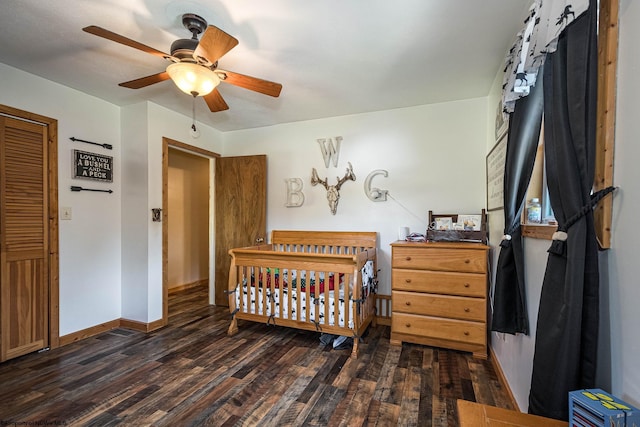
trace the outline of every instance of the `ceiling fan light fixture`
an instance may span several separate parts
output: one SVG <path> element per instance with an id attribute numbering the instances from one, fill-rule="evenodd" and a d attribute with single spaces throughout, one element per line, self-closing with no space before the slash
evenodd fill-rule
<path id="1" fill-rule="evenodd" d="M 212 70 L 199 64 L 187 62 L 180 62 L 169 65 L 166 70 L 170 77 L 179 89 L 187 94 L 195 96 L 205 96 L 212 92 L 220 83 L 220 79 L 216 73 Z"/>

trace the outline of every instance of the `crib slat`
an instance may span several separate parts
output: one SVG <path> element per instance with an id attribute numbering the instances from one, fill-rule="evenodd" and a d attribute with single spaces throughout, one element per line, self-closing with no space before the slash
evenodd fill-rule
<path id="1" fill-rule="evenodd" d="M 260 281 L 260 285 L 259 289 L 261 290 L 261 299 L 260 297 L 261 305 L 261 310 L 260 314 L 266 315 L 266 304 L 268 303 L 267 298 L 267 290 L 266 279 L 267 281 L 266 272 L 266 266 L 259 266 Z"/>
<path id="2" fill-rule="evenodd" d="M 328 271 L 324 271 L 324 287 L 322 290 L 322 298 L 324 302 L 324 311 L 323 309 L 324 322 L 326 325 L 330 324 L 329 318 L 330 292 L 330 283 L 331 277 L 330 277 L 333 273 Z M 335 280 L 334 283 L 335 285 Z"/>
<path id="3" fill-rule="evenodd" d="M 348 328 L 349 322 L 353 323 L 355 330 L 359 326 L 357 322 L 356 312 L 353 308 L 354 303 L 352 301 L 353 296 L 350 288 L 357 286 L 353 283 L 354 277 L 348 273 L 344 275 L 344 283 L 345 283 L 343 295 L 344 295 L 344 310 L 345 324 Z"/>
<path id="4" fill-rule="evenodd" d="M 244 298 L 243 297 L 245 280 L 246 280 L 247 292 L 250 285 L 250 275 L 248 277 L 247 266 L 237 266 L 238 274 L 238 279 L 239 285 L 237 291 L 239 294 L 239 299 L 238 303 L 239 303 L 238 309 L 243 312 L 247 312 L 247 305 L 243 302 Z"/>
<path id="5" fill-rule="evenodd" d="M 249 301 L 250 306 L 249 311 L 250 313 L 259 314 L 260 289 L 260 267 L 254 266 L 250 266 L 253 274 L 253 281 L 252 285 L 254 290 L 254 298 Z M 250 297 L 252 292 L 249 292 Z"/>
<path id="6" fill-rule="evenodd" d="M 307 321 L 314 322 L 317 326 L 320 320 L 318 310 L 319 306 L 316 299 L 319 295 L 319 282 L 317 272 L 313 271 L 307 271 L 306 282 L 306 287 L 309 291 L 311 298 L 307 300 L 307 305 L 309 309 L 310 316 L 306 318 Z M 312 278 L 315 281 L 312 284 Z M 313 293 L 311 291 L 313 285 Z"/>
<path id="7" fill-rule="evenodd" d="M 274 300 L 273 293 L 275 290 L 275 272 L 273 266 L 265 269 L 266 276 L 265 291 L 265 298 L 267 302 L 267 306 L 265 308 L 265 314 L 274 316 Z"/>
<path id="8" fill-rule="evenodd" d="M 295 319 L 300 322 L 301 316 L 301 299 L 302 299 L 301 295 L 302 293 L 299 279 L 297 279 L 296 281 L 296 285 L 295 289 L 296 293 L 296 315 Z M 298 270 L 292 270 L 294 271 L 289 273 L 292 274 L 291 278 L 291 282 L 293 285 L 293 273 L 295 273 L 298 278 L 300 277 L 300 271 Z"/>
<path id="9" fill-rule="evenodd" d="M 309 308 L 310 302 L 310 287 L 308 283 L 307 284 L 308 278 L 307 274 L 306 276 L 307 271 L 305 270 L 301 270 L 299 275 L 298 278 L 298 284 L 300 292 L 302 289 L 302 278 L 304 274 L 305 280 L 305 297 L 306 295 L 305 304 L 304 310 L 305 312 L 305 319 L 308 321 L 310 318 Z"/>
<path id="10" fill-rule="evenodd" d="M 264 311 L 264 283 L 263 285 L 264 279 L 262 276 L 263 272 L 263 266 L 254 266 L 255 284 L 255 311 L 252 311 L 256 314 L 264 314 L 260 309 L 261 306 Z"/>
<path id="11" fill-rule="evenodd" d="M 259 284 L 258 282 L 259 278 L 257 268 L 254 266 L 248 266 L 247 269 L 248 269 L 247 274 L 249 274 L 248 278 L 250 289 L 248 289 L 247 307 L 245 311 L 248 313 L 253 313 L 258 314 L 258 309 L 257 311 L 258 306 L 257 302 L 259 297 Z M 251 291 L 253 288 L 254 294 L 253 298 L 251 298 Z"/>
<path id="12" fill-rule="evenodd" d="M 339 286 L 340 278 L 340 273 L 334 273 L 334 288 L 332 296 L 334 301 L 333 313 L 334 319 L 334 323 L 337 327 L 339 324 L 339 317 L 340 295 L 340 284 Z"/>
<path id="13" fill-rule="evenodd" d="M 267 315 L 270 302 L 269 295 L 269 273 L 270 269 L 266 266 L 261 266 L 262 274 L 262 293 L 263 299 L 262 314 L 266 316 Z"/>
<path id="14" fill-rule="evenodd" d="M 284 317 L 287 319 L 293 319 L 292 314 L 292 299 L 293 287 L 291 281 L 291 272 L 287 270 L 287 284 L 284 283 L 284 273 L 281 269 L 282 290 L 281 295 L 284 300 L 286 298 L 287 306 L 286 310 L 284 313 Z M 286 296 L 284 298 L 284 292 L 285 288 L 287 291 Z"/>

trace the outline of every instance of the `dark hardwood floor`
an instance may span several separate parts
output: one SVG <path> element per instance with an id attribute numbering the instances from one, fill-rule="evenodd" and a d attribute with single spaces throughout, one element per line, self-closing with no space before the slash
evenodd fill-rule
<path id="1" fill-rule="evenodd" d="M 0 364 L 0 425 L 139 426 L 232 426 L 249 425 L 272 426 L 374 426 L 457 426 L 456 399 L 462 399 L 513 409 L 489 361 L 474 359 L 469 354 L 409 344 L 389 346 L 389 326 L 369 327 L 357 361 L 350 358 L 350 350 L 336 350 L 320 345 L 318 333 L 240 321 L 240 331 L 234 338 L 226 335 L 229 319 L 228 310 L 206 305 L 206 290 L 192 289 L 170 296 L 170 325 L 149 334 L 123 329 L 118 329 L 47 352 L 32 354 Z"/>

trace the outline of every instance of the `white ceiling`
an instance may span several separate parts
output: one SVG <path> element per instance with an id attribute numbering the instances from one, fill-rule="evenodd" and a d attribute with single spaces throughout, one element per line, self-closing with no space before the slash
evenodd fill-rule
<path id="1" fill-rule="evenodd" d="M 192 100 L 169 80 L 136 90 L 119 87 L 118 83 L 163 71 L 169 62 L 138 50 L 83 32 L 84 26 L 97 25 L 167 53 L 174 39 L 192 37 L 181 23 L 182 13 L 195 13 L 239 40 L 239 44 L 219 60 L 220 68 L 281 83 L 284 88 L 277 99 L 223 83 L 219 88 L 230 109 L 212 114 L 202 99 L 197 100 L 197 120 L 225 131 L 486 96 L 508 48 L 527 13 L 531 0 L 225 0 L 1 0 L 0 5 L 0 62 L 122 106 L 148 100 L 188 116 L 192 115 Z"/>

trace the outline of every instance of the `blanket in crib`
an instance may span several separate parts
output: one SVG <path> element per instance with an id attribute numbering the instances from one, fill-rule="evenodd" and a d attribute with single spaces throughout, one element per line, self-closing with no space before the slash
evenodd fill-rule
<path id="1" fill-rule="evenodd" d="M 236 304 L 240 311 L 264 315 L 277 318 L 288 318 L 290 312 L 290 320 L 311 321 L 318 325 L 345 326 L 344 274 L 338 274 L 338 295 L 337 302 L 335 288 L 336 284 L 335 275 L 330 272 L 327 279 L 324 272 L 307 271 L 301 271 L 282 269 L 266 269 L 266 281 L 260 272 L 257 279 L 253 274 L 243 280 L 241 292 L 236 292 Z M 367 298 L 371 293 L 376 291 L 375 274 L 372 261 L 367 261 L 362 270 L 362 299 Z M 349 310 L 346 322 L 349 328 L 354 328 L 353 319 L 354 302 L 348 300 L 347 305 Z M 307 284 L 310 289 L 309 315 L 307 320 L 307 299 L 306 288 Z M 325 319 L 325 307 L 328 303 L 328 319 Z M 335 318 L 335 307 L 338 303 L 338 319 Z M 349 283 L 350 295 L 352 295 L 353 283 Z M 291 309 L 289 312 L 289 293 L 291 293 Z M 328 284 L 329 293 L 325 294 L 325 284 Z M 271 289 L 272 276 L 274 281 L 274 289 Z M 316 284 L 320 292 L 316 295 Z M 297 313 L 298 300 L 300 309 Z"/>

